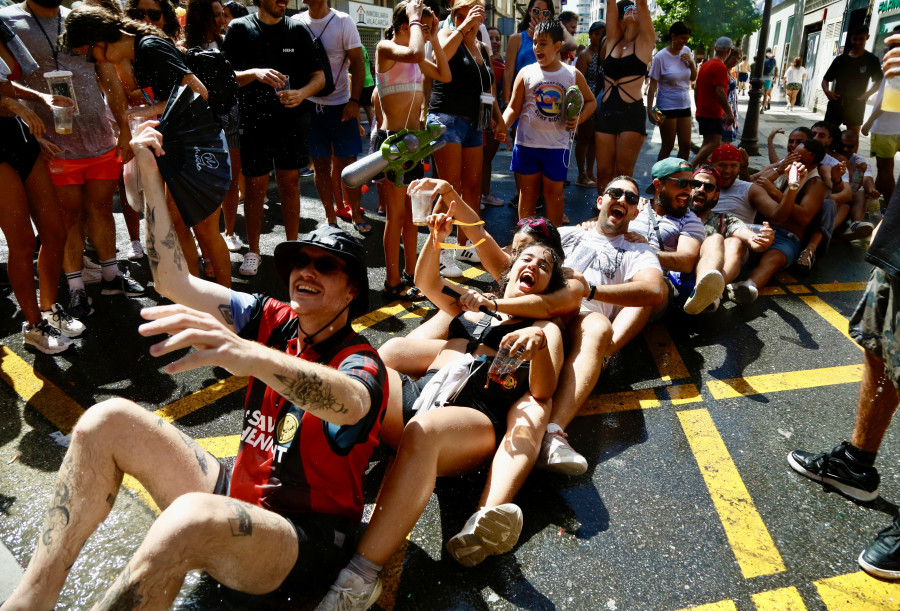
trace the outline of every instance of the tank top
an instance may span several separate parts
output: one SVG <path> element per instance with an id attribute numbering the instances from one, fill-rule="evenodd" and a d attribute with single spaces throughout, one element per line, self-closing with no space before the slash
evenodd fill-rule
<path id="1" fill-rule="evenodd" d="M 383 98 L 393 94 L 404 92 L 419 92 L 423 90 L 422 82 L 424 78 L 418 63 L 406 63 L 397 61 L 390 69 L 385 72 L 381 73 L 376 72 L 376 86 L 380 97 Z"/>
<path id="2" fill-rule="evenodd" d="M 474 121 L 478 119 L 481 92 L 491 92 L 493 73 L 490 59 L 483 44 L 478 43 L 482 57 L 482 64 L 478 64 L 465 45 L 461 44 L 454 55 L 448 62 L 452 77 L 451 82 L 446 83 L 435 81 L 432 88 L 429 112 L 460 116 Z"/>
<path id="3" fill-rule="evenodd" d="M 515 64 L 514 79 L 524 67 L 537 62 L 533 47 L 533 40 L 528 34 L 526 29 L 521 32 L 521 43 L 515 59 Z"/>
<path id="4" fill-rule="evenodd" d="M 521 73 L 524 87 L 524 103 L 519 119 L 519 127 L 516 133 L 516 144 L 540 149 L 568 149 L 570 140 L 569 132 L 566 130 L 565 91 L 576 82 L 575 68 L 563 63 L 559 70 L 552 72 L 544 71 L 537 62 L 524 68 Z"/>
<path id="5" fill-rule="evenodd" d="M 737 217 L 745 223 L 752 224 L 756 213 L 750 204 L 749 199 L 749 190 L 753 183 L 738 179 L 729 187 L 721 190 L 718 202 L 713 210 L 718 213 L 728 213 Z"/>

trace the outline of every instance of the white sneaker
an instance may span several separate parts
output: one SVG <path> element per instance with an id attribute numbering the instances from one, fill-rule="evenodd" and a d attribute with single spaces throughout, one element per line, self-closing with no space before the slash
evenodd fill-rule
<path id="1" fill-rule="evenodd" d="M 505 203 L 502 199 L 492 194 L 488 194 L 481 197 L 481 203 L 488 206 L 499 207 L 504 205 Z"/>
<path id="2" fill-rule="evenodd" d="M 32 327 L 26 321 L 22 326 L 22 331 L 24 344 L 33 346 L 40 351 L 46 354 L 56 354 L 67 350 L 73 343 L 71 339 L 63 335 L 60 330 L 54 327 L 46 320 L 44 318 Z"/>
<path id="3" fill-rule="evenodd" d="M 101 268 L 100 264 L 95 263 L 88 257 L 83 255 L 83 269 L 86 270 L 90 269 L 93 270 L 100 270 Z"/>
<path id="4" fill-rule="evenodd" d="M 685 313 L 691 315 L 698 314 L 702 312 L 718 298 L 720 298 L 725 287 L 725 283 L 724 278 L 720 272 L 716 270 L 711 270 L 705 274 L 697 281 L 691 294 L 685 303 L 683 308 Z"/>
<path id="5" fill-rule="evenodd" d="M 130 247 L 128 252 L 127 257 L 130 260 L 136 261 L 142 259 L 145 255 L 141 242 L 138 240 L 134 240 L 130 242 Z"/>
<path id="6" fill-rule="evenodd" d="M 363 611 L 375 604 L 381 594 L 382 586 L 380 578 L 371 584 L 366 584 L 360 576 L 344 567 L 340 572 L 335 582 L 330 588 L 326 595 L 317 607 L 315 611 Z"/>
<path id="7" fill-rule="evenodd" d="M 467 263 L 471 265 L 476 264 L 480 264 L 481 262 L 480 258 L 475 248 L 469 248 L 471 249 L 457 251 L 455 257 L 456 261 L 461 261 Z"/>
<path id="8" fill-rule="evenodd" d="M 456 278 L 462 276 L 462 271 L 456 264 L 455 260 L 447 250 L 442 250 L 440 256 L 440 275 L 447 278 Z"/>
<path id="9" fill-rule="evenodd" d="M 749 281 L 742 281 L 726 285 L 726 296 L 732 301 L 740 305 L 746 305 L 754 302 L 758 296 L 758 290 L 756 286 Z"/>
<path id="10" fill-rule="evenodd" d="M 246 276 L 252 276 L 257 274 L 261 260 L 261 256 L 253 252 L 249 252 L 244 255 L 243 262 L 239 269 L 239 274 Z"/>
<path id="11" fill-rule="evenodd" d="M 98 284 L 102 279 L 101 267 L 86 256 L 83 256 L 82 280 L 84 284 Z"/>
<path id="12" fill-rule="evenodd" d="M 234 252 L 238 252 L 243 248 L 243 244 L 240 238 L 235 234 L 229 235 L 223 234 L 224 239 L 227 247 L 229 251 Z"/>
<path id="13" fill-rule="evenodd" d="M 50 310 L 41 312 L 42 318 L 48 321 L 50 325 L 56 328 L 66 337 L 71 338 L 80 336 L 86 328 L 84 324 L 70 315 L 59 303 L 54 303 Z"/>
<path id="14" fill-rule="evenodd" d="M 471 516 L 461 531 L 447 542 L 446 547 L 451 556 L 464 566 L 471 567 L 481 562 L 488 556 L 508 552 L 515 546 L 521 533 L 523 519 L 521 509 L 511 502 L 494 507 L 481 509 Z"/>
<path id="15" fill-rule="evenodd" d="M 551 424 L 543 438 L 541 450 L 535 466 L 539 469 L 569 475 L 579 475 L 585 473 L 587 469 L 587 460 L 572 448 L 567 440 L 567 436 L 559 426 Z"/>

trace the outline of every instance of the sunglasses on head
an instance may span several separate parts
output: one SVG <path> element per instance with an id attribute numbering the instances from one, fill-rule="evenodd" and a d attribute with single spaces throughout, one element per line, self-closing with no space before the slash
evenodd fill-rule
<path id="1" fill-rule="evenodd" d="M 91 44 L 88 48 L 86 55 L 86 61 L 89 63 L 98 63 L 94 55 L 94 51 L 95 45 Z"/>
<path id="2" fill-rule="evenodd" d="M 518 221 L 516 226 L 520 227 L 527 226 L 533 229 L 539 229 L 547 238 L 551 238 L 551 234 L 545 218 L 526 218 Z"/>
<path id="3" fill-rule="evenodd" d="M 532 8 L 531 10 L 531 14 L 535 16 L 551 17 L 551 11 L 549 10 L 543 10 L 536 8 Z"/>
<path id="4" fill-rule="evenodd" d="M 678 188 L 684 188 L 688 187 L 692 188 L 699 188 L 703 183 L 695 179 L 680 178 L 664 177 L 663 180 L 675 182 Z"/>
<path id="5" fill-rule="evenodd" d="M 627 204 L 636 205 L 640 202 L 640 196 L 636 193 L 624 190 L 624 189 L 616 187 L 610 187 L 603 193 L 609 196 L 614 200 L 620 200 L 623 196 Z"/>
<path id="6" fill-rule="evenodd" d="M 133 19 L 138 20 L 142 20 L 146 17 L 155 22 L 161 20 L 163 15 L 161 10 L 157 9 L 148 9 L 134 8 L 128 10 L 128 16 Z"/>
<path id="7" fill-rule="evenodd" d="M 339 271 L 345 271 L 345 267 L 343 263 L 335 257 L 329 256 L 314 258 L 304 252 L 298 252 L 292 259 L 292 264 L 295 269 L 304 269 L 311 263 L 316 272 L 325 275 L 329 275 Z"/>

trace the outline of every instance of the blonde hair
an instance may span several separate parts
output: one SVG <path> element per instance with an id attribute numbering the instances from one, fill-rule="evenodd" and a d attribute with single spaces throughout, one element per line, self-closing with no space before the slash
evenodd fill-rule
<path id="1" fill-rule="evenodd" d="M 459 9 L 468 8 L 476 6 L 485 6 L 485 0 L 455 0 L 452 5 L 450 11 L 450 17 L 452 18 L 455 12 Z"/>
<path id="2" fill-rule="evenodd" d="M 802 59 L 798 56 L 796 57 L 795 57 L 792 63 L 793 67 L 798 68 L 800 68 L 802 64 Z"/>

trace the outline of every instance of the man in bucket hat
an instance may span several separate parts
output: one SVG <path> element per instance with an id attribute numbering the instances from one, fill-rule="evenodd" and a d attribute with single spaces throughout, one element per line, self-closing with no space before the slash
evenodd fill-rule
<path id="1" fill-rule="evenodd" d="M 53 609 L 68 572 L 86 538 L 104 521 L 114 503 L 124 472 L 134 476 L 147 490 L 163 511 L 103 599 L 110 608 L 139 603 L 154 608 L 169 608 L 179 591 L 187 571 L 201 569 L 229 588 L 253 594 L 269 593 L 289 584 L 303 588 L 327 583 L 355 549 L 351 534 L 361 519 L 363 500 L 361 481 L 377 439 L 387 399 L 386 369 L 374 349 L 351 329 L 351 318 L 367 311 L 368 293 L 364 247 L 340 229 L 321 228 L 277 247 L 274 258 L 279 275 L 289 284 L 290 305 L 264 296 L 240 293 L 188 275 L 165 204 L 164 188 L 153 156 L 163 154 L 161 134 L 147 126 L 132 142 L 140 166 L 147 207 L 147 250 L 157 290 L 177 304 L 143 309 L 142 336 L 169 335 L 149 350 L 154 357 L 191 347 L 196 350 L 166 366 L 168 374 L 218 364 L 236 375 L 250 376 L 237 457 L 230 473 L 200 445 L 146 409 L 125 399 L 113 399 L 91 407 L 76 425 L 31 563 L 3 609 Z"/>

